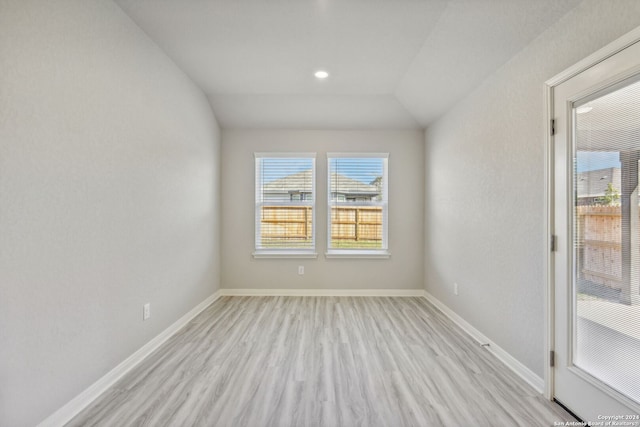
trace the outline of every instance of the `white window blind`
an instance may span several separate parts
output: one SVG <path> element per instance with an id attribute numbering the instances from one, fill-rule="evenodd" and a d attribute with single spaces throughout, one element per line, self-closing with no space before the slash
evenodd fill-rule
<path id="1" fill-rule="evenodd" d="M 315 252 L 315 154 L 311 153 L 255 153 L 255 255 L 274 253 L 295 255 Z"/>
<path id="2" fill-rule="evenodd" d="M 640 403 L 640 314 L 640 200 L 638 196 L 640 166 L 640 82 L 637 77 L 602 93 L 597 93 L 574 104 L 573 113 L 574 128 L 573 215 L 573 304 L 572 353 L 575 366 L 635 402 Z"/>
<path id="3" fill-rule="evenodd" d="M 373 254 L 388 253 L 388 153 L 328 153 L 328 254 Z"/>

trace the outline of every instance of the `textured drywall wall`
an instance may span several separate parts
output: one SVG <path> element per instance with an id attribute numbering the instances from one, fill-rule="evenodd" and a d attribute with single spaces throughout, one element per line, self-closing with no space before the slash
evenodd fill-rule
<path id="1" fill-rule="evenodd" d="M 0 0 L 0 425 L 4 427 L 32 426 L 46 418 L 215 291 L 219 281 L 219 131 L 206 97 L 116 5 L 108 0 Z M 142 322 L 142 305 L 150 301 L 152 318 Z"/>
<path id="2" fill-rule="evenodd" d="M 555 75 L 637 26 L 640 21 L 640 3 L 636 0 L 584 1 L 502 67 L 452 110 L 426 130 L 425 169 L 426 174 L 425 221 L 425 286 L 428 291 L 537 374 L 543 376 L 544 350 L 544 207 L 544 82 Z M 453 282 L 459 283 L 459 296 L 453 294 Z"/>
<path id="3" fill-rule="evenodd" d="M 224 225 L 222 232 L 222 274 L 221 287 L 236 289 L 422 289 L 424 181 L 423 176 L 424 148 L 422 131 L 356 131 L 224 130 L 222 134 L 222 221 Z M 327 152 L 389 152 L 389 247 L 392 255 L 390 259 L 325 259 L 327 236 Z M 316 221 L 317 259 L 252 259 L 254 247 L 255 177 L 254 152 L 316 152 L 316 206 Z M 301 276 L 297 274 L 297 265 L 305 265 L 305 274 Z"/>

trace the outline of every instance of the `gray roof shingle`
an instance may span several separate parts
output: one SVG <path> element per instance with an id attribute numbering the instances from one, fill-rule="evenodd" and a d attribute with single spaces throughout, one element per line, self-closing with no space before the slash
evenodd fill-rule
<path id="1" fill-rule="evenodd" d="M 263 193 L 281 193 L 283 194 L 293 192 L 311 192 L 312 186 L 312 170 L 308 170 L 301 172 L 286 176 L 263 185 Z M 334 184 L 337 188 L 332 188 L 330 192 L 335 192 L 343 194 L 358 194 L 375 195 L 379 194 L 378 188 L 374 185 L 367 184 L 357 180 L 353 179 L 341 174 L 334 174 Z"/>

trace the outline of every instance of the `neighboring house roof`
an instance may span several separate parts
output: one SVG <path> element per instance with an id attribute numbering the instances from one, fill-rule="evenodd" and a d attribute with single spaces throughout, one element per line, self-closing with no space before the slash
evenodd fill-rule
<path id="1" fill-rule="evenodd" d="M 313 184 L 312 169 L 283 177 L 270 182 L 263 185 L 263 193 L 280 193 L 287 194 L 291 192 L 306 192 L 308 193 L 312 191 L 312 182 Z"/>
<path id="2" fill-rule="evenodd" d="M 576 175 L 577 185 L 577 198 L 592 197 L 597 197 L 604 196 L 610 182 L 614 188 L 619 191 L 621 190 L 621 172 L 619 168 L 612 167 L 610 168 L 581 172 Z"/>
<path id="3" fill-rule="evenodd" d="M 312 188 L 312 170 L 308 170 L 287 176 L 264 184 L 263 193 L 276 193 L 287 194 L 293 192 L 311 192 Z M 356 195 L 369 195 L 374 196 L 380 193 L 377 187 L 348 177 L 341 174 L 334 174 L 334 182 L 337 187 L 331 189 L 332 194 L 336 192 L 341 194 Z"/>
<path id="4" fill-rule="evenodd" d="M 338 173 L 333 173 L 332 176 L 333 180 L 333 184 L 331 189 L 331 193 L 335 193 L 349 195 L 366 195 L 375 196 L 381 193 L 376 185 L 367 184 Z"/>

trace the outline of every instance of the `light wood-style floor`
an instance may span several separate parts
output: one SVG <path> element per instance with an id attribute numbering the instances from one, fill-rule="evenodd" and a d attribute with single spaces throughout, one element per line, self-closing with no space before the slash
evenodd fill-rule
<path id="1" fill-rule="evenodd" d="M 550 426 L 556 421 L 576 421 L 558 406 L 547 401 L 422 297 L 221 297 L 153 354 L 70 422 L 68 426 L 440 426 Z"/>

